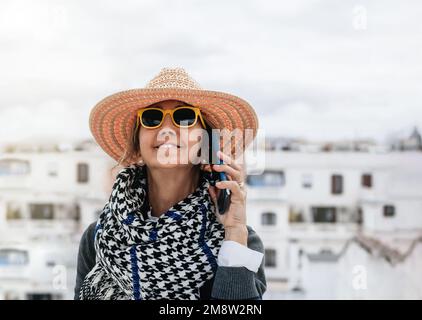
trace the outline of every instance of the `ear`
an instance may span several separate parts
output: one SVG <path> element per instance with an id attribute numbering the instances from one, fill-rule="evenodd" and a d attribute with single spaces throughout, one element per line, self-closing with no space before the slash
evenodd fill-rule
<path id="1" fill-rule="evenodd" d="M 145 164 L 142 157 L 140 155 L 137 159 L 137 163 L 140 165 L 144 165 Z"/>

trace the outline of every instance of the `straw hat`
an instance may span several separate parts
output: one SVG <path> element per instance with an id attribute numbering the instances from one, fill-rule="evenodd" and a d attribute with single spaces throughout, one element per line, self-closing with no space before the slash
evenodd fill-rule
<path id="1" fill-rule="evenodd" d="M 244 100 L 236 96 L 227 93 L 205 90 L 181 68 L 164 68 L 144 88 L 122 91 L 111 95 L 98 102 L 91 111 L 89 119 L 89 126 L 94 138 L 101 148 L 115 160 L 119 161 L 124 153 L 128 139 L 131 135 L 136 119 L 137 110 L 158 102 L 166 100 L 179 100 L 200 108 L 202 114 L 206 122 L 213 128 L 232 130 L 238 128 L 242 130 L 247 129 L 252 129 L 254 139 L 258 128 L 258 118 L 253 108 Z M 247 146 L 252 140 L 250 139 L 243 142 L 243 147 Z"/>

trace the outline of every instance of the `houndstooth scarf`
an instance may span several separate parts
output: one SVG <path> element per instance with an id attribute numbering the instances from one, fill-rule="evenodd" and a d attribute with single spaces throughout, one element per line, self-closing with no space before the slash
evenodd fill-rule
<path id="1" fill-rule="evenodd" d="M 156 221 L 148 218 L 151 211 L 147 197 L 147 180 L 145 167 L 135 164 L 121 170 L 116 177 L 109 200 L 103 209 L 97 222 L 95 233 L 96 264 L 85 278 L 80 291 L 80 299 L 165 299 L 192 300 L 199 299 L 199 288 L 215 274 L 217 266 L 216 258 L 224 237 L 224 227 L 217 219 L 214 212 L 214 205 L 210 198 L 208 190 L 211 180 L 206 172 L 201 171 L 200 184 L 195 191 L 173 206 Z"/>

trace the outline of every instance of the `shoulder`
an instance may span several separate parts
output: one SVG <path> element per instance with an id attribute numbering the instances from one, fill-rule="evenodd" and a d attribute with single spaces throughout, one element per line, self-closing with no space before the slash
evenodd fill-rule
<path id="1" fill-rule="evenodd" d="M 93 258 L 95 262 L 95 254 L 94 239 L 96 226 L 96 222 L 93 222 L 86 228 L 82 235 L 79 246 L 79 255 L 81 256 L 92 258 Z"/>
<path id="2" fill-rule="evenodd" d="M 86 276 L 91 270 L 95 265 L 96 260 L 96 256 L 94 244 L 94 238 L 96 226 L 96 221 L 95 223 L 90 224 L 83 233 L 79 245 L 77 264 L 77 269 L 75 290 L 75 294 L 74 298 L 79 300 L 79 292 L 82 285 L 83 281 Z"/>
<path id="3" fill-rule="evenodd" d="M 96 224 L 96 222 L 94 222 L 89 225 L 88 226 L 85 230 L 83 234 L 81 239 L 87 240 L 91 239 L 92 241 L 93 242 L 95 234 Z"/>

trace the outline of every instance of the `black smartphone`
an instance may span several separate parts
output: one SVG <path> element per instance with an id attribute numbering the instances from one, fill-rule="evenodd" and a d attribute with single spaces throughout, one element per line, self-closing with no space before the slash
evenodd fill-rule
<path id="1" fill-rule="evenodd" d="M 207 131 L 209 139 L 209 164 L 223 164 L 223 161 L 218 157 L 217 152 L 220 148 L 220 136 L 218 130 L 212 130 L 211 128 L 207 128 Z M 230 198 L 231 194 L 229 189 L 219 189 L 219 193 L 217 201 L 218 211 L 220 214 L 224 214 L 227 210 L 230 204 Z M 211 171 L 212 176 L 215 181 L 228 181 L 226 174 L 223 172 L 219 172 Z M 211 168 L 212 171 L 212 165 Z"/>

